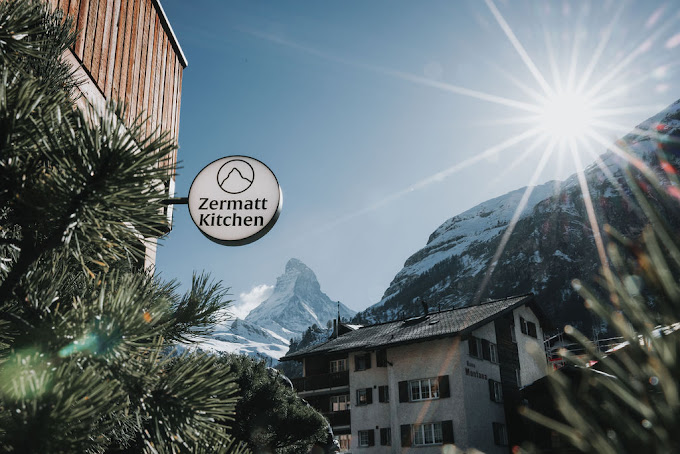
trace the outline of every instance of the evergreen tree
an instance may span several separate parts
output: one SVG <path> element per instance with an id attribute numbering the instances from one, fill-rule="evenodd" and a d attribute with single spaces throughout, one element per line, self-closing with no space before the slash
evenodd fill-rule
<path id="1" fill-rule="evenodd" d="M 78 110 L 74 101 L 72 69 L 59 58 L 74 40 L 71 23 L 58 12 L 49 12 L 48 2 L 7 0 L 0 2 L 0 247 L 0 451 L 21 453 L 128 452 L 239 452 L 229 433 L 238 388 L 228 370 L 216 367 L 215 357 L 193 354 L 171 355 L 174 344 L 211 331 L 225 302 L 225 289 L 203 276 L 194 278 L 190 292 L 178 296 L 175 284 L 162 283 L 139 269 L 145 252 L 141 237 L 160 236 L 165 226 L 162 184 L 172 172 L 165 158 L 174 148 L 164 135 L 145 135 L 140 118 L 123 127 L 123 109 L 110 105 L 102 112 Z"/>
<path id="2" fill-rule="evenodd" d="M 266 367 L 265 362 L 256 360 L 244 355 L 225 354 L 220 357 L 219 364 L 237 377 L 237 382 L 242 391 L 236 406 L 236 421 L 233 428 L 233 434 L 236 439 L 246 442 L 254 453 L 299 454 L 309 452 L 312 445 L 325 446 L 328 441 L 328 423 L 320 413 L 297 396 L 289 380 L 275 369 Z"/>
<path id="3" fill-rule="evenodd" d="M 680 453 L 680 360 L 680 236 L 668 220 L 680 215 L 680 180 L 677 173 L 680 168 L 680 129 L 660 124 L 655 135 L 657 152 L 646 158 L 650 165 L 640 165 L 627 172 L 628 186 L 649 224 L 636 238 L 627 238 L 609 226 L 604 226 L 609 238 L 608 250 L 609 268 L 603 268 L 599 280 L 602 289 L 588 289 L 579 281 L 574 281 L 574 287 L 584 299 L 586 307 L 606 322 L 612 332 L 625 339 L 626 345 L 606 356 L 575 328 L 568 326 L 564 329 L 588 354 L 581 358 L 562 351 L 562 355 L 583 374 L 577 388 L 563 373 L 549 374 L 553 398 L 561 416 L 560 420 L 551 419 L 529 408 L 520 409 L 526 416 L 560 434 L 578 450 L 596 454 L 645 453 Z M 598 374 L 586 366 L 593 361 Z M 676 115 L 665 120 L 672 124 L 678 119 Z M 526 449 L 533 452 L 533 447 L 528 445 Z"/>

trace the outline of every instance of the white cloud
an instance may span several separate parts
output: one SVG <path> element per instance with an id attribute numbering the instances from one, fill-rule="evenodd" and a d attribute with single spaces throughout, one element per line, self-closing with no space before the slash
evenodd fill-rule
<path id="1" fill-rule="evenodd" d="M 229 308 L 230 313 L 234 316 L 243 319 L 254 309 L 264 301 L 272 294 L 274 287 L 273 285 L 262 284 L 254 287 L 249 291 L 240 293 L 238 299 Z"/>

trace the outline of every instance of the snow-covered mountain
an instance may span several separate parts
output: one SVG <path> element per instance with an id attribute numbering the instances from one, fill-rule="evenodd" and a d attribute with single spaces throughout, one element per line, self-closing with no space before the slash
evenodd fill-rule
<path id="1" fill-rule="evenodd" d="M 425 246 L 407 259 L 402 270 L 396 275 L 380 301 L 357 315 L 354 320 L 361 323 L 380 322 L 418 313 L 422 306 L 415 301 L 421 297 L 432 307 L 448 308 L 470 304 L 485 298 L 502 297 L 532 291 L 558 327 L 568 322 L 588 330 L 596 324 L 571 287 L 571 279 L 580 278 L 586 281 L 598 272 L 599 260 L 577 174 L 562 182 L 550 182 L 533 188 L 513 232 L 509 237 L 491 275 L 487 276 L 511 220 L 527 188 L 522 188 L 485 202 L 446 221 L 431 234 Z M 623 172 L 624 162 L 615 152 L 608 151 L 600 157 L 600 161 L 584 170 L 599 225 L 609 224 L 633 238 L 647 221 L 637 209 Z M 671 161 L 677 163 L 680 133 L 680 100 L 643 123 L 620 141 L 619 145 L 638 157 L 658 173 L 659 178 L 669 184 L 655 151 L 660 147 L 664 148 Z M 670 222 L 680 229 L 680 220 L 670 217 Z"/>
<path id="2" fill-rule="evenodd" d="M 274 290 L 270 297 L 249 313 L 245 318 L 246 322 L 265 328 L 287 339 L 298 336 L 310 326 L 315 324 L 320 327 L 325 327 L 327 322 L 337 318 L 338 310 L 338 303 L 331 300 L 326 294 L 321 291 L 320 285 L 314 272 L 299 260 L 292 258 L 286 265 L 284 274 L 278 277 Z M 356 313 L 340 302 L 340 318 L 350 318 Z"/>
<path id="3" fill-rule="evenodd" d="M 247 355 L 266 359 L 271 358 L 278 360 L 281 356 L 285 355 L 289 348 L 289 341 L 268 331 L 239 319 L 235 319 L 228 327 L 216 330 L 212 335 L 201 342 L 199 347 L 203 350 L 234 353 Z"/>
<path id="4" fill-rule="evenodd" d="M 292 258 L 286 264 L 284 273 L 278 277 L 272 295 L 249 313 L 244 320 L 237 319 L 229 326 L 216 330 L 210 338 L 201 343 L 199 347 L 204 350 L 219 351 L 246 354 L 252 356 L 278 359 L 288 351 L 290 339 L 300 337 L 312 324 L 325 329 L 328 322 L 337 318 L 339 305 L 341 318 L 350 319 L 356 313 L 344 305 L 333 301 L 323 292 L 314 272 L 299 260 Z"/>

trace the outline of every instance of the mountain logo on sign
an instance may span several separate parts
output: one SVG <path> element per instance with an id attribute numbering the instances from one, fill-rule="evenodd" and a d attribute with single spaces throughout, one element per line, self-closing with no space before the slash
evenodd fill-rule
<path id="1" fill-rule="evenodd" d="M 222 190 L 230 194 L 238 194 L 243 192 L 250 188 L 254 181 L 254 171 L 252 166 L 246 161 L 239 159 L 233 159 L 222 165 L 217 174 L 217 183 Z"/>

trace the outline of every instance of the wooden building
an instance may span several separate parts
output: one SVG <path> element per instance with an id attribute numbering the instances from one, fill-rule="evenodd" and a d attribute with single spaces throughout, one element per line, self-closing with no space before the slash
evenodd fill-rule
<path id="1" fill-rule="evenodd" d="M 168 133 L 171 139 L 177 142 L 179 125 L 183 69 L 188 65 L 185 57 L 159 0 L 49 0 L 51 7 L 60 9 L 73 18 L 78 35 L 73 47 L 63 55 L 76 69 L 76 78 L 82 82 L 79 88 L 83 95 L 78 102 L 88 103 L 97 108 L 112 100 L 123 102 L 127 105 L 125 122 L 129 123 L 139 115 L 148 118 L 146 132 Z M 146 239 L 145 243 L 146 253 L 145 267 L 152 267 L 155 262 L 156 239 Z M 174 195 L 174 176 L 169 175 L 164 183 L 169 197 Z M 170 159 L 173 169 L 177 160 L 176 152 Z M 168 221 L 172 220 L 172 210 L 168 208 Z"/>

